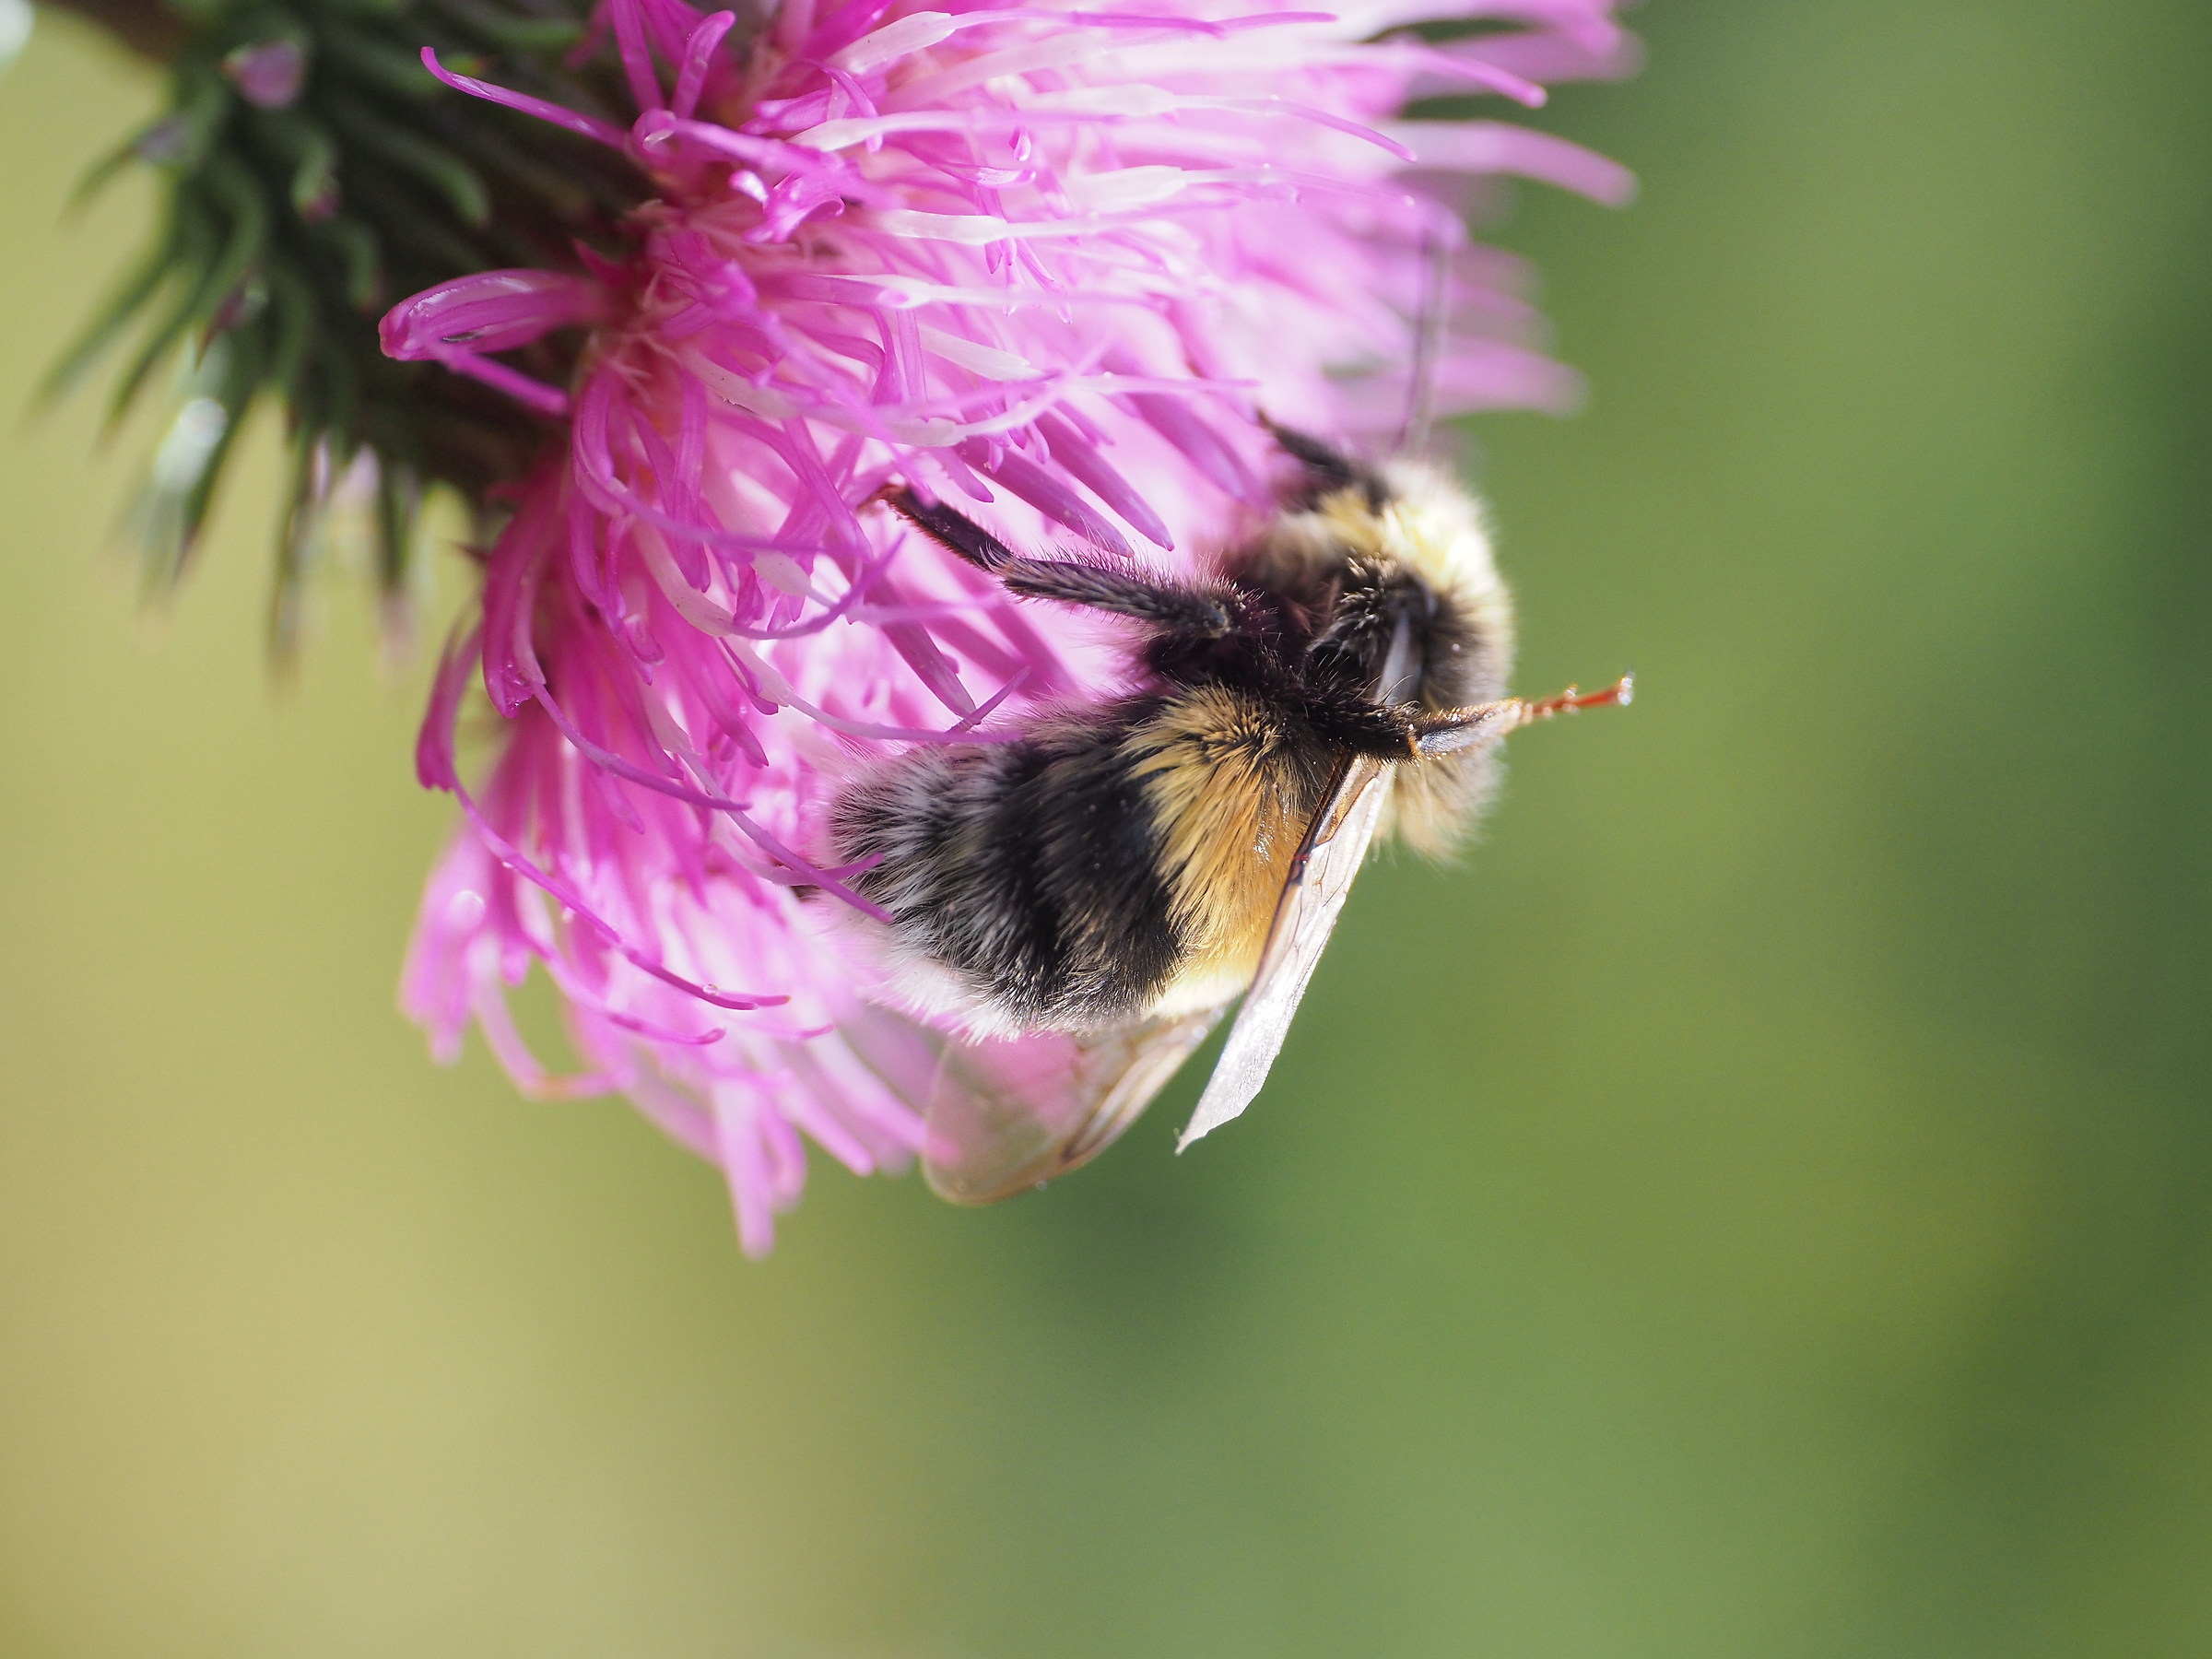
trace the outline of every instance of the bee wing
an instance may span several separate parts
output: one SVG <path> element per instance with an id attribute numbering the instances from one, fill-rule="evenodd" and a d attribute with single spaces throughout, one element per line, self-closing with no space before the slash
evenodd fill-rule
<path id="1" fill-rule="evenodd" d="M 1123 1134 L 1221 1018 L 1221 1007 L 1111 1030 L 1075 1035 L 1047 1034 L 1006 1041 L 949 1042 L 944 1050 L 925 1116 L 924 1175 L 934 1192 L 956 1203 L 994 1203 L 1074 1170 L 1097 1156 Z"/>
<path id="2" fill-rule="evenodd" d="M 1325 804 L 1310 825 L 1277 907 L 1257 971 L 1213 1075 L 1178 1143 L 1177 1151 L 1241 1113 L 1262 1088 L 1285 1037 L 1375 832 L 1388 793 L 1384 762 L 1357 756 L 1347 761 Z"/>
<path id="3" fill-rule="evenodd" d="M 840 1027 L 850 1047 L 924 1117 L 924 1173 L 933 1191 L 954 1203 L 982 1205 L 1008 1198 L 1079 1167 L 1119 1138 L 1222 1017 L 1222 1007 L 1080 1034 L 1041 1033 L 1010 1040 L 963 1041 L 873 1005 Z"/>

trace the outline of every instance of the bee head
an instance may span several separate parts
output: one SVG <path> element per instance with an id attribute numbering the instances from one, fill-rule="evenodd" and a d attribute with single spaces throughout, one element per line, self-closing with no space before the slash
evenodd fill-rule
<path id="1" fill-rule="evenodd" d="M 1279 595 L 1305 621 L 1310 671 L 1356 686 L 1367 697 L 1394 706 L 1412 702 L 1433 708 L 1464 706 L 1502 695 L 1510 665 L 1512 630 L 1510 600 L 1497 574 L 1479 505 L 1453 477 L 1418 464 L 1397 462 L 1347 477 L 1317 494 L 1293 493 L 1253 550 L 1244 580 Z"/>

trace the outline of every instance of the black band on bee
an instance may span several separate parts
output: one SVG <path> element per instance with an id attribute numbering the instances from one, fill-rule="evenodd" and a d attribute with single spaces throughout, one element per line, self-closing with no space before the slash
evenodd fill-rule
<path id="1" fill-rule="evenodd" d="M 1127 735 L 1159 709 L 1157 700 L 1130 700 L 1057 721 L 1020 744 L 924 751 L 847 794 L 835 811 L 837 843 L 855 860 L 878 860 L 853 885 L 895 917 L 902 944 L 952 972 L 969 996 L 987 1002 L 1016 1028 L 1091 1029 L 1131 1018 L 1172 972 L 1180 945 L 1160 857 L 1160 836 L 1141 780 L 1123 750 Z"/>

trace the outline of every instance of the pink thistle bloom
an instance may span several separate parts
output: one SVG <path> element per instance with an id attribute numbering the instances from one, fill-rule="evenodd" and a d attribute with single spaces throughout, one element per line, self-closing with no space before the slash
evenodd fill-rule
<path id="1" fill-rule="evenodd" d="M 807 1138 L 856 1172 L 900 1168 L 922 1144 L 914 1083 L 930 1059 L 914 1026 L 870 1019 L 881 976 L 843 920 L 869 908 L 823 860 L 828 809 L 855 769 L 912 744 L 1004 740 L 1034 707 L 1110 692 L 1122 670 L 1107 630 L 1086 616 L 1026 606 L 900 524 L 877 498 L 900 482 L 961 503 L 1016 546 L 1067 545 L 1173 570 L 1238 540 L 1270 512 L 1278 459 L 1261 418 L 1387 447 L 1418 405 L 1436 414 L 1571 403 L 1577 382 L 1539 352 L 1517 262 L 1466 241 L 1453 178 L 1524 175 L 1618 203 L 1631 187 L 1619 167 L 1560 140 L 1498 123 L 1401 120 L 1407 100 L 1449 90 L 1541 102 L 1536 78 L 1622 73 L 1631 52 L 1604 0 L 1373 0 L 1334 14 L 1177 0 L 1117 13 L 1010 4 L 930 10 L 897 0 L 786 0 L 757 39 L 733 42 L 734 16 L 667 0 L 608 0 L 599 14 L 639 113 L 627 129 L 429 65 L 444 81 L 619 147 L 655 183 L 630 255 L 577 276 L 531 270 L 477 275 L 411 298 L 383 321 L 388 353 L 445 363 L 568 422 L 560 449 L 516 490 L 513 515 L 487 556 L 480 623 L 444 662 L 418 750 L 422 782 L 459 795 L 465 821 L 429 886 L 401 998 L 448 1058 L 473 1020 L 520 1088 L 548 1096 L 621 1090 L 666 1132 L 726 1171 L 745 1249 L 758 1254 L 803 1184 Z M 550 1077 L 515 1034 L 504 996 L 536 963 L 559 988 L 583 1075 Z M 463 782 L 452 733 L 478 671 L 503 739 L 480 792 Z M 574 386 L 537 382 L 495 354 L 579 324 L 594 331 Z M 1439 45 L 1394 29 L 1441 16 L 1523 26 Z"/>

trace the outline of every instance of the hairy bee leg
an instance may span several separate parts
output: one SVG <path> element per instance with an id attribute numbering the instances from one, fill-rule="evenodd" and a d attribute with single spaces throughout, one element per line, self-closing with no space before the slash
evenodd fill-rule
<path id="1" fill-rule="evenodd" d="M 1618 682 L 1597 692 L 1583 694 L 1574 687 L 1543 700 L 1507 699 L 1470 708 L 1416 715 L 1406 724 L 1409 746 L 1417 759 L 1453 753 L 1503 735 L 1519 727 L 1585 708 L 1630 703 L 1633 694 L 1633 676 L 1624 676 Z"/>
<path id="2" fill-rule="evenodd" d="M 1510 699 L 1472 708 L 1416 715 L 1405 723 L 1407 747 L 1414 759 L 1428 759 L 1454 753 L 1510 733 L 1526 721 L 1526 705 L 1522 700 Z"/>
<path id="3" fill-rule="evenodd" d="M 945 502 L 924 502 L 911 488 L 885 491 L 880 498 L 916 528 L 961 559 L 994 575 L 1020 561 L 1018 556 L 981 525 Z"/>
<path id="4" fill-rule="evenodd" d="M 1311 502 L 1347 488 L 1358 488 L 1363 492 L 1371 508 L 1379 511 L 1393 494 L 1379 474 L 1318 438 L 1263 418 L 1265 426 L 1280 448 L 1301 465 L 1308 474 L 1308 496 Z"/>
<path id="5" fill-rule="evenodd" d="M 913 526 L 959 558 L 997 578 L 1011 593 L 1099 609 L 1144 620 L 1180 637 L 1216 640 L 1229 631 L 1235 618 L 1226 595 L 1129 571 L 1077 562 L 1031 559 L 1013 552 L 990 533 L 945 502 L 925 503 L 910 488 L 888 493 L 882 498 Z"/>

